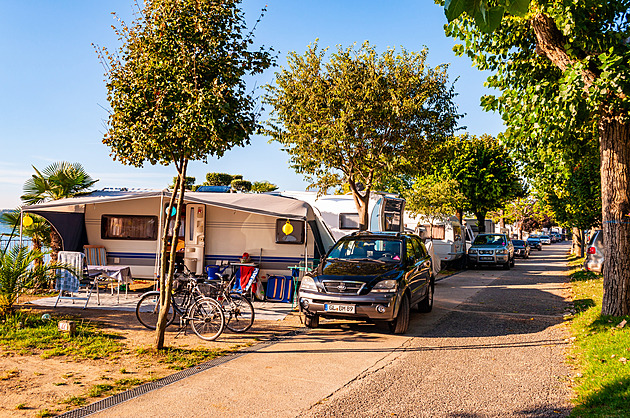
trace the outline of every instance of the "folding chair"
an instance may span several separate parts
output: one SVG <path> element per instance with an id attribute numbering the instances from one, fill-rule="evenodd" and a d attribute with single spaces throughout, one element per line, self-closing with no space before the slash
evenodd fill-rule
<path id="1" fill-rule="evenodd" d="M 58 269 L 55 289 L 60 291 L 54 306 L 56 308 L 60 299 L 66 299 L 77 300 L 85 300 L 84 310 L 87 306 L 95 283 L 95 280 L 87 275 L 85 271 L 85 254 L 78 252 L 62 251 L 58 253 L 58 263 L 62 264 L 72 269 L 72 271 L 64 269 Z M 86 292 L 86 296 L 82 297 L 73 295 L 83 288 Z M 70 293 L 70 296 L 65 296 L 63 292 Z"/>
<path id="2" fill-rule="evenodd" d="M 129 286 L 130 272 L 128 267 L 115 265 L 109 266 L 107 262 L 107 255 L 105 247 L 100 245 L 84 245 L 84 251 L 88 268 L 92 270 L 100 270 L 96 277 L 97 281 L 97 303 L 100 304 L 100 295 L 98 287 L 98 282 L 105 282 L 111 289 L 112 297 L 114 292 L 114 286 L 116 286 L 118 302 L 119 302 L 120 288 L 120 284 L 125 284 L 125 296 L 127 296 Z M 94 266 L 102 267 L 98 269 Z"/>

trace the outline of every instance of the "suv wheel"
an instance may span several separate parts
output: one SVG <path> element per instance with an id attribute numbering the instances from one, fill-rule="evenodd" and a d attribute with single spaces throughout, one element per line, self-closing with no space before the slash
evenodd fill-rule
<path id="1" fill-rule="evenodd" d="M 407 331 L 409 324 L 410 310 L 409 299 L 407 295 L 403 295 L 403 298 L 400 305 L 398 314 L 396 318 L 388 324 L 391 332 L 395 334 L 403 334 Z"/>
<path id="2" fill-rule="evenodd" d="M 305 315 L 305 326 L 309 328 L 317 328 L 319 325 L 319 315 Z"/>
<path id="3" fill-rule="evenodd" d="M 510 266 L 513 267 L 515 266 L 515 257 L 512 257 L 512 258 L 510 262 Z"/>
<path id="4" fill-rule="evenodd" d="M 429 285 L 427 295 L 423 300 L 418 303 L 417 307 L 418 311 L 422 313 L 426 313 L 431 312 L 433 304 L 434 292 L 434 279 L 432 278 Z"/>
<path id="5" fill-rule="evenodd" d="M 511 263 L 508 258 L 508 261 L 507 262 L 503 264 L 503 269 L 505 270 L 509 270 L 511 265 Z"/>

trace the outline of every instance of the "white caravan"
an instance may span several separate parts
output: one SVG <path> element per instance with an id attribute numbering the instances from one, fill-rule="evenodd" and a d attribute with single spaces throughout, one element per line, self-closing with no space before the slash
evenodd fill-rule
<path id="1" fill-rule="evenodd" d="M 443 268 L 448 264 L 465 263 L 465 256 L 467 249 L 471 244 L 473 239 L 473 234 L 469 227 L 461 225 L 457 217 L 453 216 L 441 218 L 437 218 L 432 220 L 425 216 L 421 215 L 414 216 L 406 210 L 405 215 L 405 227 L 419 235 L 427 241 L 432 241 L 433 245 L 433 250 L 437 259 L 441 262 L 437 267 Z"/>
<path id="2" fill-rule="evenodd" d="M 270 275 L 291 275 L 290 266 L 309 265 L 326 253 L 334 241 L 309 204 L 293 198 L 260 194 L 185 192 L 185 209 L 181 215 L 182 224 L 177 245 L 178 257 L 193 272 L 201 274 L 206 266 L 236 262 L 246 251 L 260 268 L 263 281 Z M 107 252 L 108 264 L 130 266 L 133 278 L 156 278 L 158 271 L 161 230 L 171 193 L 167 191 L 107 189 L 76 197 L 22 207 L 22 211 L 37 214 L 47 219 L 62 237 L 63 249 L 69 251 L 83 251 L 83 245 L 103 245 Z"/>
<path id="3" fill-rule="evenodd" d="M 316 192 L 282 191 L 284 192 L 271 192 L 272 194 L 291 197 L 307 202 L 318 211 L 319 215 L 330 231 L 335 240 L 359 230 L 359 215 L 352 195 L 323 195 L 318 197 Z M 374 232 L 404 232 L 403 217 L 405 200 L 397 197 L 395 195 L 378 192 L 371 192 L 368 209 L 369 222 L 368 230 Z"/>

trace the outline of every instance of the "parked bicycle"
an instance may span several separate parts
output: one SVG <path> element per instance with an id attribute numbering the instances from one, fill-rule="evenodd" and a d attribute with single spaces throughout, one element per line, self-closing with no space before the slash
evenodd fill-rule
<path id="1" fill-rule="evenodd" d="M 253 305 L 249 299 L 242 293 L 233 290 L 235 281 L 235 275 L 228 279 L 228 276 L 220 273 L 215 273 L 218 279 L 210 280 L 206 283 L 210 288 L 210 296 L 215 299 L 220 303 L 226 318 L 226 325 L 228 329 L 234 332 L 244 332 L 250 329 L 253 324 L 255 317 L 255 313 Z"/>
<path id="2" fill-rule="evenodd" d="M 184 331 L 189 323 L 195 333 L 202 339 L 211 341 L 216 339 L 222 333 L 226 323 L 224 311 L 221 305 L 215 299 L 207 297 L 200 291 L 199 284 L 204 280 L 185 273 L 174 278 L 173 292 L 171 296 L 170 307 L 167 316 L 167 326 L 172 324 L 175 320 L 176 316 L 180 316 L 180 326 Z M 160 291 L 150 291 L 142 295 L 136 307 L 136 315 L 140 323 L 148 329 L 156 329 L 160 306 Z"/>

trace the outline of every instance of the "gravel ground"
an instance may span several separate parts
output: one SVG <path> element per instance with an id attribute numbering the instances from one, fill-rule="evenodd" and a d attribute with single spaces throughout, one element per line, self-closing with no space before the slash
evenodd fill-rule
<path id="1" fill-rule="evenodd" d="M 475 278 L 493 274 L 498 276 L 490 285 L 450 312 L 433 328 L 409 339 L 399 355 L 380 368 L 361 375 L 301 415 L 312 417 L 365 416 L 466 417 L 550 417 L 567 416 L 571 410 L 570 368 L 564 363 L 568 332 L 562 321 L 563 314 L 569 305 L 564 273 L 567 244 L 556 244 L 534 253 L 530 260 L 518 260 L 515 268 L 504 272 L 492 269 L 468 271 L 460 274 L 470 275 L 472 285 Z"/>

